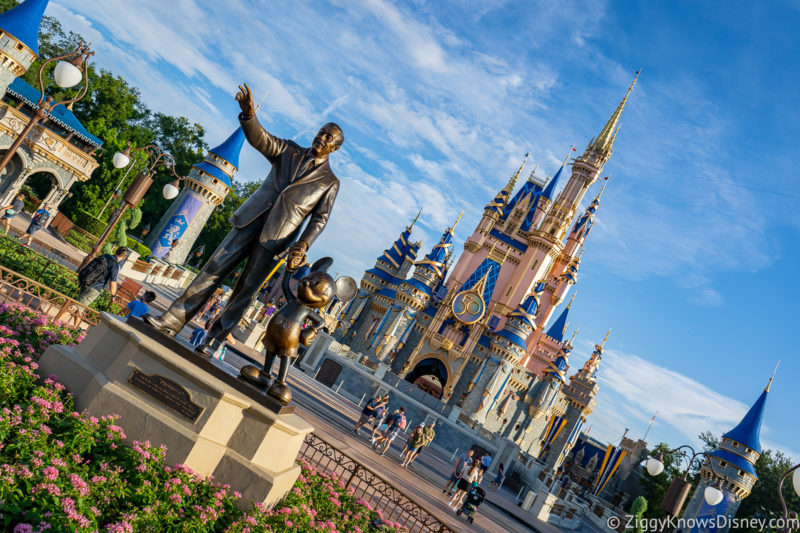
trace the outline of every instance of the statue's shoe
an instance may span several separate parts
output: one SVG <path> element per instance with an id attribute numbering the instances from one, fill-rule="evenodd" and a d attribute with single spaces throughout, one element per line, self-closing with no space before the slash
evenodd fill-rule
<path id="1" fill-rule="evenodd" d="M 284 382 L 275 382 L 269 389 L 267 393 L 270 396 L 276 399 L 285 405 L 291 402 L 292 396 L 289 386 Z"/>
<path id="2" fill-rule="evenodd" d="M 170 336 L 176 336 L 180 330 L 182 325 L 164 319 L 164 316 L 159 317 L 155 317 L 149 314 L 146 314 L 141 317 L 143 321 L 152 327 Z"/>
<path id="3" fill-rule="evenodd" d="M 212 358 L 216 352 L 220 349 L 222 345 L 221 342 L 215 339 L 210 339 L 208 342 L 201 344 L 195 348 L 196 353 L 203 357 L 208 358 Z"/>
<path id="4" fill-rule="evenodd" d="M 254 365 L 245 365 L 240 370 L 240 376 L 245 380 L 257 386 L 264 388 L 268 386 L 270 381 L 269 376 L 265 375 L 260 368 Z"/>

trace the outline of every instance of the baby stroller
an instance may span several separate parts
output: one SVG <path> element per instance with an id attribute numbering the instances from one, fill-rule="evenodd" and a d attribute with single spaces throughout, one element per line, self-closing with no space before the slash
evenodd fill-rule
<path id="1" fill-rule="evenodd" d="M 468 522 L 473 523 L 474 519 L 473 515 L 477 510 L 478 506 L 482 503 L 485 497 L 485 492 L 481 487 L 475 486 L 468 491 L 463 504 L 456 514 L 460 516 L 462 514 L 468 518 Z"/>

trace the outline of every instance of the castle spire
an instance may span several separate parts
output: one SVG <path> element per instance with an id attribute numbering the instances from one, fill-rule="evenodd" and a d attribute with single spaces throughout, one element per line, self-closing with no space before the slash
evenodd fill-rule
<path id="1" fill-rule="evenodd" d="M 463 211 L 461 211 L 461 212 L 454 223 L 448 230 L 452 235 L 456 227 L 460 221 L 463 216 Z"/>
<path id="2" fill-rule="evenodd" d="M 780 360 L 779 360 L 773 372 L 772 376 L 771 376 L 767 385 L 763 391 L 769 393 L 771 385 L 777 371 L 778 367 L 780 364 Z"/>
<path id="3" fill-rule="evenodd" d="M 592 151 L 605 156 L 607 158 L 613 150 L 613 145 L 614 139 L 619 128 L 618 124 L 622 112 L 629 96 L 639 77 L 640 71 L 637 69 L 635 77 L 626 94 L 611 117 L 606 124 L 600 133 L 590 144 L 586 151 Z"/>
<path id="4" fill-rule="evenodd" d="M 506 193 L 507 197 L 513 190 L 517 180 L 519 178 L 520 174 L 526 163 L 530 153 L 526 153 L 521 165 L 517 171 L 509 180 L 507 184 L 503 189 Z"/>
<path id="5" fill-rule="evenodd" d="M 408 230 L 411 231 L 418 220 L 420 216 L 422 209 L 422 207 L 420 207 L 417 214 L 411 223 L 409 227 L 408 225 Z"/>
<path id="6" fill-rule="evenodd" d="M 573 149 L 574 148 L 570 147 L 570 151 L 565 158 L 563 163 L 554 176 L 550 179 L 541 195 L 548 199 L 552 200 L 555 190 L 557 184 L 563 170 L 567 163 L 569 159 L 570 154 Z"/>

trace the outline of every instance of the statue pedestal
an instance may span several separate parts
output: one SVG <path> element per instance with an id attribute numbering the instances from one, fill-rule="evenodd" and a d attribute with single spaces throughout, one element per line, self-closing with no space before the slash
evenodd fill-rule
<path id="1" fill-rule="evenodd" d="M 531 507 L 530 511 L 537 519 L 546 522 L 550 516 L 551 511 L 558 499 L 557 495 L 545 491 L 539 492 Z"/>
<path id="2" fill-rule="evenodd" d="M 103 312 L 100 324 L 89 330 L 83 342 L 76 347 L 52 345 L 39 360 L 41 375 L 55 374 L 74 396 L 77 410 L 86 410 L 96 416 L 117 413 L 129 440 L 146 440 L 167 446 L 167 461 L 171 464 L 183 463 L 204 477 L 213 474 L 216 481 L 229 484 L 243 495 L 241 504 L 248 507 L 251 500 L 273 506 L 290 490 L 300 472 L 296 459 L 304 437 L 314 429 L 294 412 L 294 407 L 281 405 L 235 376 L 236 370 L 226 363 L 199 357 L 175 340 L 151 328 L 138 319 L 131 319 L 126 323 Z"/>

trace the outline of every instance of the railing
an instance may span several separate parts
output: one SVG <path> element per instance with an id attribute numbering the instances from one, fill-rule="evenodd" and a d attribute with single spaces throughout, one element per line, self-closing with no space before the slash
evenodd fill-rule
<path id="1" fill-rule="evenodd" d="M 318 469 L 328 472 L 335 472 L 345 481 L 347 489 L 353 490 L 354 496 L 366 502 L 375 509 L 381 509 L 384 519 L 399 523 L 408 529 L 410 533 L 439 532 L 444 533 L 448 532 L 455 533 L 438 518 L 396 487 L 368 468 L 311 432 L 306 437 L 300 451 L 299 456 Z"/>
<path id="2" fill-rule="evenodd" d="M 67 321 L 77 327 L 85 328 L 96 324 L 99 320 L 99 312 L 84 306 L 75 300 L 59 292 L 4 267 L 0 266 L 0 303 L 12 302 L 24 305 L 34 310 L 60 320 Z"/>

